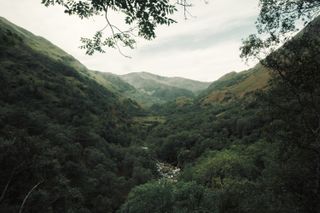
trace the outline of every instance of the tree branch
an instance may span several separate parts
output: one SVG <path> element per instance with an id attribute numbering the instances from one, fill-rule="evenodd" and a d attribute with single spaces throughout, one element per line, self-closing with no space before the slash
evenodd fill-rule
<path id="1" fill-rule="evenodd" d="M 19 212 L 20 213 L 24 212 L 23 211 L 24 206 L 27 200 L 35 189 L 41 184 L 44 182 L 42 181 L 40 182 L 39 182 L 34 186 L 33 186 L 29 192 L 28 192 L 23 201 L 20 207 Z"/>
<path id="2" fill-rule="evenodd" d="M 105 13 L 105 18 L 107 22 L 107 23 L 110 28 L 112 35 L 114 41 L 119 53 L 125 57 L 127 58 L 131 58 L 131 57 L 123 53 L 120 48 L 118 44 L 118 41 L 115 39 L 116 35 L 114 31 L 114 25 L 112 25 L 108 17 L 108 7 L 107 5 L 104 9 Z M 120 31 L 118 27 L 117 29 Z"/>

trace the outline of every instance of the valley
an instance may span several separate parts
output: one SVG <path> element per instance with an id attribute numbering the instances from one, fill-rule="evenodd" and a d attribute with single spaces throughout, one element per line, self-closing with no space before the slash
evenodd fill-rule
<path id="1" fill-rule="evenodd" d="M 217 212 L 222 213 L 318 212 L 320 193 L 319 152 L 319 108 L 320 104 L 319 41 L 320 18 L 316 19 L 294 38 L 251 69 L 241 72 L 232 72 L 213 82 L 201 82 L 178 77 L 172 78 L 141 72 L 120 75 L 90 70 L 70 55 L 45 39 L 15 25 L 4 18 L 0 18 L 0 169 L 0 212 L 18 212 L 22 202 L 33 187 L 37 186 L 28 199 L 23 212 L 58 212 L 101 213 L 105 212 L 136 213 L 148 212 L 161 213 Z"/>

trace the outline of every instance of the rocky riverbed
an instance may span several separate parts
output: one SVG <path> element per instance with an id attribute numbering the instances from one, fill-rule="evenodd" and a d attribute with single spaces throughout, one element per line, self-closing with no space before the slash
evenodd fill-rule
<path id="1" fill-rule="evenodd" d="M 173 181 L 177 181 L 177 177 L 179 176 L 180 172 L 180 168 L 174 166 L 170 164 L 162 162 L 157 162 L 157 167 L 158 171 L 163 179 L 168 179 Z"/>

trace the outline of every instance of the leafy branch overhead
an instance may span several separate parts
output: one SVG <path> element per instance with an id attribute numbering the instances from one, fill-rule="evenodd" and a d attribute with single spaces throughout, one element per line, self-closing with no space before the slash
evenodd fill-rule
<path id="1" fill-rule="evenodd" d="M 253 34 L 249 36 L 243 41 L 243 45 L 241 48 L 241 57 L 246 58 L 254 57 L 255 58 L 261 58 L 270 53 L 282 43 L 288 41 L 296 32 L 300 30 L 316 17 L 320 14 L 320 0 L 260 0 L 260 12 L 256 22 L 257 34 Z"/>
<path id="2" fill-rule="evenodd" d="M 86 50 L 86 54 L 91 55 L 97 52 L 105 52 L 105 47 L 117 48 L 121 54 L 125 56 L 121 51 L 120 45 L 125 47 L 134 48 L 136 41 L 135 37 L 141 37 L 148 40 L 154 39 L 156 36 L 155 30 L 158 25 L 168 25 L 177 22 L 169 17 L 177 10 L 176 5 L 190 5 L 185 1 L 179 1 L 176 3 L 172 3 L 168 0 L 42 0 L 42 4 L 46 6 L 57 5 L 63 6 L 66 14 L 79 16 L 81 19 L 99 15 L 104 15 L 106 20 L 106 26 L 95 34 L 93 38 L 81 38 L 82 45 L 81 48 Z M 125 18 L 125 23 L 131 27 L 127 30 L 122 30 L 112 24 L 109 18 L 110 10 L 116 12 L 122 13 Z M 109 30 L 110 36 L 106 35 L 105 30 Z"/>

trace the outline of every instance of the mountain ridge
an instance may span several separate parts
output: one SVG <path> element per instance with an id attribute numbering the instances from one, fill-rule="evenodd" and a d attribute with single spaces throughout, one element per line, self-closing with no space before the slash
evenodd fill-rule
<path id="1" fill-rule="evenodd" d="M 176 87 L 182 89 L 190 90 L 194 93 L 198 93 L 201 91 L 206 89 L 211 83 L 212 82 L 204 82 L 176 76 L 174 77 L 168 77 L 155 74 L 143 71 L 144 72 L 134 72 L 122 75 L 119 77 L 131 84 L 139 88 L 144 86 L 138 83 L 140 82 L 136 82 L 136 80 L 152 80 L 157 82 L 158 83 L 164 84 L 172 87 Z"/>

